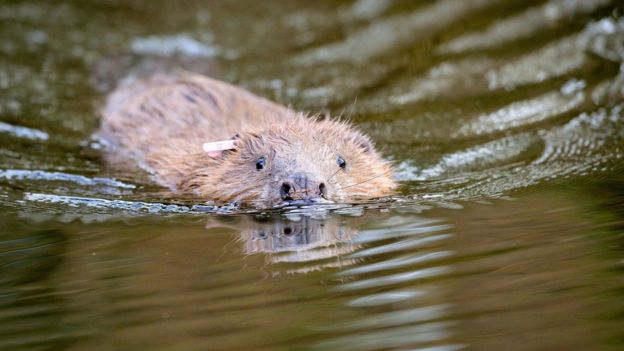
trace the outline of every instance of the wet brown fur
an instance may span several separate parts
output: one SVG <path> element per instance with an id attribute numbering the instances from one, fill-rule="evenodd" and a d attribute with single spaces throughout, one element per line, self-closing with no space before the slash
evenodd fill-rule
<path id="1" fill-rule="evenodd" d="M 318 182 L 326 185 L 325 199 L 337 202 L 350 202 L 389 195 L 395 187 L 392 166 L 380 157 L 369 139 L 346 122 L 316 118 L 309 118 L 300 113 L 269 101 L 229 84 L 199 75 L 185 74 L 174 76 L 155 76 L 123 83 L 110 95 L 104 108 L 100 136 L 111 144 L 111 152 L 130 158 L 152 174 L 155 181 L 178 192 L 199 195 L 206 199 L 221 202 L 237 201 L 259 207 L 272 207 L 281 202 L 278 190 L 283 181 L 294 173 L 301 172 Z M 238 149 L 224 152 L 221 157 L 211 158 L 202 150 L 202 143 L 230 139 L 236 135 L 239 143 Z M 266 169 L 257 170 L 255 164 L 259 156 L 265 156 L 267 161 Z M 346 160 L 347 166 L 342 170 L 335 161 L 339 155 Z"/>

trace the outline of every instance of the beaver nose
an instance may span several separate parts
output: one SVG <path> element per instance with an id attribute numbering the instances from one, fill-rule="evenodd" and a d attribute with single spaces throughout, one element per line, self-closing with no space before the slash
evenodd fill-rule
<path id="1" fill-rule="evenodd" d="M 312 180 L 305 174 L 297 173 L 290 176 L 287 180 L 283 182 L 280 188 L 280 195 L 283 201 L 300 200 L 309 200 L 320 197 L 326 197 L 326 187 L 324 183 Z"/>
<path id="2" fill-rule="evenodd" d="M 292 187 L 288 182 L 284 182 L 281 187 L 280 190 L 280 195 L 283 201 L 284 200 L 292 200 L 291 196 L 290 198 L 290 193 L 292 189 Z"/>

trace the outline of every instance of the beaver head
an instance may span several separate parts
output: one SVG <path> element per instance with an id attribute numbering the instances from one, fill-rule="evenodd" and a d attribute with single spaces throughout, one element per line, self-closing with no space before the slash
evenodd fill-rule
<path id="1" fill-rule="evenodd" d="M 370 139 L 347 123 L 339 121 L 315 119 L 298 114 L 278 123 L 274 119 L 244 128 L 236 136 L 236 148 L 211 156 L 204 155 L 205 165 L 184 176 L 178 186 L 180 190 L 192 191 L 198 195 L 222 202 L 238 202 L 256 207 L 274 207 L 282 204 L 295 203 L 350 202 L 389 195 L 396 186 L 393 180 L 393 168 L 375 149 Z"/>

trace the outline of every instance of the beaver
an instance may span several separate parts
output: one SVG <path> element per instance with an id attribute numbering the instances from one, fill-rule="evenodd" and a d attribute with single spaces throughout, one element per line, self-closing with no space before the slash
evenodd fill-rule
<path id="1" fill-rule="evenodd" d="M 108 97 L 103 109 L 99 137 L 109 145 L 110 152 L 122 155 L 150 173 L 154 181 L 178 193 L 194 195 L 219 203 L 234 203 L 264 208 L 276 207 L 283 204 L 336 202 L 349 203 L 390 195 L 396 187 L 393 166 L 381 157 L 370 138 L 345 121 L 308 115 L 275 103 L 230 84 L 205 76 L 186 72 L 173 75 L 160 74 L 125 80 Z M 234 146 L 230 149 L 207 152 L 201 148 L 205 142 L 225 141 Z"/>

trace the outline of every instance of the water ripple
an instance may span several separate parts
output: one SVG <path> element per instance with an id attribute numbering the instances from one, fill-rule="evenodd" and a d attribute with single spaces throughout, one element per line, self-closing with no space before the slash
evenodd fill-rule
<path id="1" fill-rule="evenodd" d="M 211 45 L 203 43 L 187 35 L 180 34 L 171 36 L 159 36 L 135 38 L 131 44 L 132 51 L 138 54 L 149 55 L 160 55 L 164 56 L 183 55 L 191 57 L 211 58 L 218 54 L 219 50 Z"/>
<path id="2" fill-rule="evenodd" d="M 109 210 L 121 210 L 140 213 L 140 212 L 155 213 L 184 213 L 195 212 L 193 213 L 228 211 L 228 210 L 215 206 L 201 205 L 186 206 L 180 205 L 142 202 L 138 202 L 119 200 L 110 200 L 106 199 L 59 195 L 36 193 L 31 193 L 27 192 L 24 196 L 25 200 L 29 201 L 53 204 L 60 204 L 72 207 L 76 207 L 83 206 L 91 208 Z"/>
<path id="3" fill-rule="evenodd" d="M 319 48 L 315 48 L 301 54 L 296 58 L 297 62 L 304 64 L 332 61 L 347 61 L 359 63 L 364 63 L 375 57 L 391 52 L 406 45 L 427 37 L 438 31 L 443 30 L 446 26 L 469 13 L 496 3 L 498 0 L 466 0 L 459 2 L 451 0 L 442 0 L 412 13 L 405 15 L 399 15 L 374 22 L 367 27 L 351 35 L 342 41 Z"/>
<path id="4" fill-rule="evenodd" d="M 37 170 L 22 170 L 10 169 L 8 170 L 0 170 L 0 179 L 13 180 L 17 180 L 21 181 L 25 180 L 34 181 L 56 181 L 69 182 L 86 186 L 97 186 L 102 185 L 112 187 L 127 189 L 136 189 L 135 185 L 126 183 L 109 178 L 101 178 L 99 177 L 91 178 L 79 175 L 57 172 L 49 172 Z"/>
<path id="5" fill-rule="evenodd" d="M 348 302 L 348 306 L 353 307 L 366 307 L 377 306 L 396 303 L 414 299 L 423 296 L 425 293 L 421 291 L 401 290 L 367 295 L 353 299 Z"/>
<path id="6" fill-rule="evenodd" d="M 446 304 L 434 305 L 384 313 L 378 314 L 366 319 L 359 320 L 342 325 L 338 324 L 332 326 L 332 330 L 339 330 L 378 329 L 388 327 L 393 327 L 417 323 L 428 322 L 441 318 L 448 314 L 450 305 Z"/>
<path id="7" fill-rule="evenodd" d="M 477 136 L 510 130 L 541 122 L 550 118 L 563 114 L 572 110 L 585 101 L 585 94 L 582 92 L 569 91 L 569 83 L 561 87 L 566 93 L 553 92 L 528 100 L 515 102 L 498 110 L 488 114 L 483 115 L 465 124 L 455 133 L 454 137 Z"/>
<path id="8" fill-rule="evenodd" d="M 446 230 L 452 228 L 452 225 L 446 224 L 435 224 L 440 221 L 434 220 L 422 220 L 415 223 L 402 223 L 399 225 L 395 225 L 385 229 L 368 229 L 361 232 L 357 237 L 353 239 L 353 243 L 360 244 L 369 243 L 389 239 L 394 239 L 406 236 L 411 236 L 415 235 L 428 234 Z"/>
<path id="9" fill-rule="evenodd" d="M 361 264 L 357 267 L 342 270 L 336 275 L 340 276 L 349 276 L 365 274 L 378 271 L 390 270 L 414 265 L 418 264 L 429 263 L 433 261 L 444 259 L 453 256 L 453 252 L 449 251 L 439 251 L 437 252 L 427 253 L 418 255 L 414 255 L 390 259 L 381 262 L 370 264 Z M 402 250 L 408 247 L 401 247 Z"/>
<path id="10" fill-rule="evenodd" d="M 44 140 L 42 141 L 48 140 L 49 137 L 47 133 L 39 130 L 25 127 L 12 125 L 0 121 L 0 133 L 6 133 L 11 135 L 15 137 L 34 140 Z"/>
<path id="11" fill-rule="evenodd" d="M 407 164 L 401 165 L 401 175 L 402 179 L 420 180 L 425 180 L 451 174 L 458 174 L 464 172 L 471 172 L 486 169 L 492 169 L 521 160 L 525 160 L 533 151 L 535 145 L 539 145 L 540 140 L 538 136 L 528 133 L 522 133 L 495 140 L 457 152 L 445 155 L 435 165 L 420 170 Z"/>
<path id="12" fill-rule="evenodd" d="M 613 2 L 613 0 L 594 0 L 590 1 L 582 0 L 551 0 L 540 6 L 530 8 L 520 14 L 514 15 L 506 19 L 500 20 L 485 30 L 481 32 L 465 34 L 439 47 L 438 50 L 441 53 L 456 53 L 471 50 L 484 49 L 499 46 L 508 42 L 528 37 L 541 30 L 555 26 L 561 21 L 581 14 L 590 13 Z"/>
<path id="13" fill-rule="evenodd" d="M 380 255 L 397 251 L 418 248 L 422 247 L 441 240 L 447 239 L 452 236 L 449 234 L 441 234 L 437 235 L 433 235 L 422 238 L 398 241 L 390 244 L 383 245 L 379 245 L 373 248 L 361 250 L 349 256 L 349 257 L 354 258 L 370 257 L 371 256 Z"/>
<path id="14" fill-rule="evenodd" d="M 389 274 L 384 276 L 351 282 L 341 285 L 336 288 L 337 291 L 349 291 L 369 289 L 395 285 L 404 283 L 417 281 L 441 276 L 452 271 L 451 266 L 441 266 L 439 267 L 434 267 L 419 269 L 407 272 L 393 274 Z"/>
<path id="15" fill-rule="evenodd" d="M 335 338 L 318 344 L 316 349 L 329 350 L 372 350 L 387 349 L 393 347 L 399 348 L 406 345 L 440 342 L 449 338 L 453 334 L 449 331 L 453 324 L 448 322 L 441 322 L 437 323 L 428 323 L 412 326 L 406 326 L 393 328 L 388 330 L 370 331 L 364 331 L 350 335 Z M 417 348 L 414 350 L 425 350 L 429 351 L 436 350 L 442 351 L 447 350 L 457 350 L 464 347 L 460 345 L 439 345 L 434 347 Z"/>

